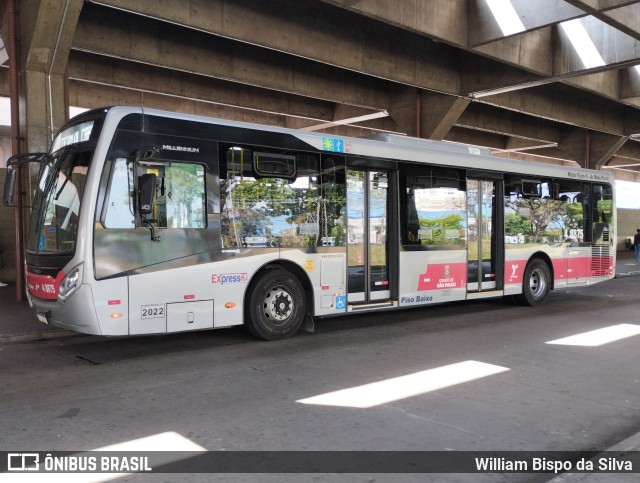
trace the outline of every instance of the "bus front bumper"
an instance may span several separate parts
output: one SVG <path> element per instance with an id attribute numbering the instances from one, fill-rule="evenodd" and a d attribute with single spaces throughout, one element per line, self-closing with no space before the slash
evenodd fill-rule
<path id="1" fill-rule="evenodd" d="M 81 333 L 97 335 L 102 335 L 95 311 L 93 297 L 90 285 L 83 284 L 64 302 L 57 300 L 44 300 L 27 294 L 29 302 L 38 320 L 44 323 L 65 329 Z"/>

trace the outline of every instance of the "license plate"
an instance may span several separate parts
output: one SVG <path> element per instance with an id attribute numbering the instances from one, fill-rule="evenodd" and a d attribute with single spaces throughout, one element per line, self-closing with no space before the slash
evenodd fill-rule
<path id="1" fill-rule="evenodd" d="M 45 315 L 41 313 L 37 313 L 36 315 L 39 321 L 43 323 L 48 324 L 48 321 Z"/>

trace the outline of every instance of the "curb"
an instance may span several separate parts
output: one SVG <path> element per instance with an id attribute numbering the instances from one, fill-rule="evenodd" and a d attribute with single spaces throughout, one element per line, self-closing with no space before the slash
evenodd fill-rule
<path id="1" fill-rule="evenodd" d="M 614 277 L 615 278 L 622 278 L 632 276 L 640 275 L 640 270 L 638 271 L 634 271 L 622 273 L 616 273 Z"/>
<path id="2" fill-rule="evenodd" d="M 56 331 L 23 333 L 17 334 L 0 334 L 0 344 L 27 342 L 36 342 L 46 340 L 52 340 L 87 335 L 65 330 L 58 330 Z"/>

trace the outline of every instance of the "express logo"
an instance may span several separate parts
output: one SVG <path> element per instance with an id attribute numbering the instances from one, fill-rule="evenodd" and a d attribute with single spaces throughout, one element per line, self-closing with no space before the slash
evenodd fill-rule
<path id="1" fill-rule="evenodd" d="M 212 274 L 212 284 L 218 284 L 222 285 L 230 283 L 246 283 L 248 280 L 248 273 L 228 273 L 224 274 Z"/>

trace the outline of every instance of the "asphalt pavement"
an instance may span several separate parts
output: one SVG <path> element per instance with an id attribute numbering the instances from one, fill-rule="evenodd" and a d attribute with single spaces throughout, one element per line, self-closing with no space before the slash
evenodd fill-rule
<path id="1" fill-rule="evenodd" d="M 238 350 L 237 343 L 226 348 L 225 336 L 221 332 L 215 340 L 219 346 L 215 352 L 196 350 L 199 348 L 206 347 L 213 342 L 214 339 L 208 339 L 202 342 L 198 342 L 192 352 L 188 345 L 195 342 L 189 337 L 189 344 L 185 343 L 185 347 L 178 351 L 176 357 L 180 359 L 181 363 L 175 363 L 172 358 L 173 350 L 165 354 L 163 358 L 154 358 L 153 363 L 168 366 L 160 371 L 164 373 L 164 378 L 169 380 L 171 384 L 177 384 L 185 379 L 183 373 L 172 375 L 172 370 L 177 370 L 176 368 L 184 369 L 182 356 L 180 354 L 189 353 L 189 362 L 191 359 L 206 358 L 202 362 L 202 366 L 206 366 L 206 377 L 202 380 L 209 378 L 224 381 L 233 376 L 227 373 L 228 368 L 225 364 L 226 358 L 229 357 L 235 361 L 234 357 L 247 358 L 250 368 L 249 377 L 244 373 L 240 374 L 236 374 L 239 378 L 244 375 L 246 380 L 250 382 L 257 376 L 265 376 L 270 373 L 266 368 L 259 365 L 260 361 L 265 364 L 274 371 L 280 365 L 271 366 L 274 362 L 266 362 L 263 360 L 269 352 L 267 349 L 271 345 L 264 345 L 260 343 L 247 343 L 247 345 L 240 343 L 243 348 L 242 356 L 236 355 L 232 357 L 228 355 L 226 351 L 234 352 Z M 5 344 L 5 351 L 7 351 L 7 357 L 10 354 L 20 354 L 25 351 L 20 347 L 29 348 L 28 342 L 32 342 L 40 340 L 69 338 L 76 335 L 68 331 L 48 326 L 39 322 L 35 317 L 26 302 L 19 302 L 15 301 L 15 287 L 10 285 L 5 287 L 0 287 L 0 345 Z M 112 344 L 106 344 L 110 347 L 102 347 L 103 344 L 99 344 L 91 341 L 97 338 L 88 337 L 85 339 L 69 339 L 65 341 L 62 340 L 58 342 L 62 344 L 72 343 L 81 345 L 83 350 L 87 351 L 87 357 L 74 356 L 80 361 L 86 361 L 91 364 L 103 364 L 94 366 L 105 371 L 111 369 L 115 370 L 117 375 L 121 362 L 134 354 L 136 363 L 143 364 L 145 358 L 139 355 L 148 353 L 144 351 L 158 351 L 162 352 L 163 344 L 162 340 L 157 341 L 153 344 L 149 348 L 145 349 L 145 340 L 132 341 L 130 340 L 117 342 L 116 353 L 111 352 L 114 348 Z M 621 417 L 621 427 L 619 433 L 621 436 L 619 441 L 611 439 L 607 441 L 607 451 L 612 451 L 621 454 L 632 451 L 640 451 L 640 433 L 628 435 L 633 432 L 633 428 L 624 423 L 626 414 L 621 414 L 616 417 Z M 586 482 L 591 483 L 603 481 L 613 481 L 618 482 L 631 481 L 637 477 L 637 473 L 633 474 L 616 474 L 581 473 L 577 474 L 563 474 L 553 478 L 553 474 L 549 476 L 549 480 L 560 483 L 571 482 Z M 640 263 L 636 263 L 631 252 L 618 253 L 616 269 L 616 278 L 628 277 L 638 275 L 640 275 Z M 547 411 L 549 409 L 541 409 L 537 412 L 534 395 L 533 392 L 531 401 L 527 401 L 525 405 L 528 409 L 529 414 L 522 414 L 522 420 L 516 419 L 517 424 L 522 424 L 523 429 L 529 427 L 530 424 L 538 424 L 538 426 L 546 424 L 541 417 L 551 417 Z M 331 333 L 328 326 L 323 338 L 327 340 L 318 339 L 317 343 L 321 345 L 325 344 L 329 345 L 332 356 L 328 359 L 322 359 L 324 366 L 319 365 L 329 371 L 332 367 L 331 359 L 336 356 L 335 352 L 340 350 L 335 341 L 336 335 Z M 536 387 L 536 394 L 541 398 L 556 393 L 556 389 L 552 389 L 548 387 L 549 381 L 528 380 L 527 384 L 521 388 L 522 381 L 518 380 L 518 391 L 525 391 L 531 385 Z M 443 330 L 442 332 L 435 330 L 429 337 L 436 339 L 441 337 L 446 338 L 457 334 L 455 341 L 460 341 L 459 337 L 460 332 L 456 330 L 457 325 L 464 323 L 458 320 L 454 314 L 454 318 L 450 320 L 452 329 Z M 575 387 L 570 385 L 565 389 L 570 393 L 574 392 L 579 395 L 584 391 L 581 399 L 585 400 L 589 400 L 597 404 L 595 393 L 592 393 L 588 385 L 580 384 L 576 383 Z M 483 412 L 491 412 L 491 407 L 478 406 L 476 399 L 476 395 L 480 399 L 486 395 L 481 393 L 461 399 L 457 404 L 464 404 L 464 401 L 469 401 L 470 407 L 479 411 L 477 415 L 467 415 L 473 417 L 478 416 L 481 420 Z M 506 406 L 511 405 L 517 406 L 522 403 L 515 395 L 509 394 L 509 386 L 499 386 L 500 392 L 504 391 L 502 404 Z M 300 387 L 304 388 L 304 383 L 309 378 L 314 381 L 317 379 L 305 374 L 296 378 L 297 371 L 302 369 L 299 367 L 291 368 L 292 374 L 286 373 L 287 377 L 285 382 L 298 380 L 301 385 Z M 506 340 L 514 345 L 522 338 L 514 336 L 513 340 L 496 338 L 490 332 L 492 327 L 482 328 L 483 332 L 487 331 L 488 344 L 492 347 L 501 341 Z M 536 362 L 523 353 L 515 350 L 515 354 L 520 354 L 524 359 L 522 370 L 531 370 L 531 374 L 536 373 L 535 364 L 544 364 L 541 362 Z M 363 360 L 357 359 L 360 357 L 369 357 L 365 354 L 359 355 L 346 351 L 345 354 L 350 354 L 349 357 L 354 359 L 346 366 L 364 368 L 366 365 Z M 112 392 L 124 391 L 121 386 L 125 383 L 110 373 L 101 378 L 102 381 L 114 381 L 117 387 L 112 388 Z M 75 349 L 67 349 L 63 348 L 58 351 L 53 351 L 47 356 L 50 364 L 55 365 L 57 360 L 56 357 L 61 357 L 59 353 L 66 354 L 66 351 Z M 67 376 L 76 382 L 69 382 L 68 391 L 80 390 L 77 385 L 89 384 L 87 381 L 78 383 L 75 373 Z M 299 348 L 299 344 L 295 343 L 295 351 L 291 354 L 287 354 L 285 358 L 289 361 L 288 365 L 301 358 L 295 354 L 304 351 Z M 433 357 L 439 356 L 438 347 L 450 347 L 450 344 L 443 343 L 433 344 L 431 348 L 425 347 L 425 351 L 432 351 Z M 611 370 L 610 366 L 604 365 L 607 360 L 601 359 L 594 367 L 593 371 L 600 370 L 606 372 Z M 541 332 L 546 328 L 553 327 L 553 323 L 546 327 L 536 325 L 543 322 L 544 317 L 539 317 L 534 325 L 533 329 L 534 333 Z M 475 338 L 473 343 L 468 343 L 463 341 L 461 349 L 469 350 L 480 345 L 482 342 Z M 434 400 L 429 408 L 430 411 L 443 411 L 447 411 L 447 406 L 439 407 L 438 400 Z M 28 356 L 23 356 L 24 360 L 20 359 L 20 366 L 27 375 L 31 370 L 29 364 L 24 365 L 26 361 L 30 360 Z M 519 438 L 513 438 L 512 435 L 505 435 L 505 446 L 511 448 L 510 444 L 516 444 Z M 586 411 L 585 420 L 593 416 L 589 411 L 596 411 L 596 409 L 590 409 L 587 405 L 581 407 L 581 411 Z M 510 324 L 501 325 L 499 324 L 492 330 L 498 329 L 508 331 L 512 330 Z M 567 366 L 571 364 L 571 358 L 558 359 L 559 367 L 561 363 Z M 532 435 L 530 441 L 525 439 L 523 444 L 530 444 L 535 447 L 535 435 Z M 615 393 L 618 386 L 613 385 L 617 381 L 609 380 L 611 392 Z M 385 346 L 375 353 L 383 354 L 389 353 L 389 347 Z M 340 367 L 336 369 L 336 373 L 344 377 L 344 367 L 340 363 Z M 470 423 L 464 418 L 457 423 L 463 428 Z M 65 366 L 65 370 L 55 370 L 54 372 L 62 377 L 69 368 Z M 419 413 L 419 407 L 411 407 L 407 414 Z M 211 357 L 220 357 L 219 364 L 213 363 L 208 359 Z M 318 370 L 316 365 L 311 363 L 307 369 L 314 371 Z M 118 414 L 122 411 L 122 407 L 118 406 L 117 409 L 114 405 L 114 414 Z M 444 434 L 449 432 L 444 426 L 440 426 L 439 430 Z M 110 364 L 98 362 L 91 362 L 95 359 L 98 361 L 107 361 L 115 362 L 115 364 Z M 135 367 L 127 377 L 131 377 L 135 379 Z M 64 421 L 71 417 L 65 413 L 60 417 Z M 297 342 L 309 345 L 309 340 L 303 339 Z M 37 372 L 43 369 L 34 369 L 34 377 L 39 377 Z M 185 418 L 190 421 L 192 415 L 185 413 Z M 489 475 L 484 475 L 489 477 L 485 481 L 496 481 Z M 145 368 L 141 369 L 143 376 L 149 369 Z M 234 390 L 230 387 L 226 387 L 222 392 Z M 267 406 L 261 407 L 261 411 L 269 411 Z M 400 331 L 402 327 L 392 328 L 395 332 Z M 590 433 L 596 431 L 596 428 L 588 428 Z M 559 406 L 553 411 L 560 411 L 564 409 Z M 287 415 L 295 418 L 295 411 Z M 370 332 L 375 333 L 376 328 L 375 324 Z M 277 383 L 281 378 L 270 382 L 270 384 Z M 278 394 L 284 394 L 283 390 L 275 391 Z M 569 399 L 565 399 L 564 404 L 569 405 Z M 278 419 L 274 415 L 270 415 L 267 419 L 272 418 Z M 180 345 L 180 337 L 174 342 Z M 189 372 L 189 377 L 195 378 L 197 377 Z M 538 394 L 539 391 L 549 391 L 549 393 L 543 393 Z M 48 420 L 50 424 L 54 424 L 59 419 L 55 419 L 52 423 Z M 387 429 L 393 434 L 394 428 L 392 431 L 391 426 Z M 349 335 L 348 331 L 339 339 Z M 624 431 L 624 427 L 632 430 L 628 432 Z M 406 432 L 411 433 L 410 428 L 405 428 Z M 219 377 L 216 376 L 216 370 L 220 371 Z M 238 380 L 237 384 L 242 385 L 242 381 Z M 57 394 L 53 389 L 50 389 L 54 395 Z M 389 357 L 401 357 L 393 354 Z M 276 430 L 269 426 L 271 432 Z M 508 312 L 508 309 L 503 309 L 502 312 Z M 338 382 L 339 386 L 343 385 L 343 382 Z M 107 395 L 111 394 L 107 387 Z M 122 405 L 122 402 L 118 399 L 118 404 Z M 509 354 L 511 354 L 508 349 L 504 349 Z M 394 416 L 397 417 L 396 413 L 390 413 Z M 8 344 L 14 345 L 12 347 L 6 346 Z M 36 360 L 33 364 L 40 364 Z M 135 391 L 130 394 L 139 394 Z M 285 350 L 286 343 L 282 346 Z M 175 382 L 170 378 L 175 377 Z M 505 365 L 509 365 L 505 359 Z M 629 415 L 633 411 L 629 409 Z M 233 431 L 238 430 L 234 426 Z M 302 358 L 303 364 L 306 359 Z M 300 377 L 302 377 L 302 382 L 299 381 Z M 201 381 L 199 375 L 197 380 Z M 174 414 L 171 410 L 167 412 Z M 430 421 L 425 418 L 426 423 Z M 194 368 L 200 365 L 195 364 Z M 470 409 L 464 406 L 465 410 Z M 569 311 L 574 310 L 569 307 Z M 505 414 L 510 414 L 505 410 Z M 533 423 L 533 421 L 538 421 L 538 423 Z M 152 397 L 156 398 L 155 393 Z M 493 432 L 494 427 L 489 433 Z M 447 312 L 447 309 L 441 312 Z M 607 390 L 607 387 L 601 390 Z M 499 423 L 494 421 L 495 425 Z M 636 398 L 630 393 L 633 397 L 631 399 Z M 632 400 L 629 404 L 633 404 Z M 577 298 L 577 295 L 572 296 Z M 405 411 L 408 408 L 404 407 Z M 464 411 L 463 414 L 468 414 Z M 281 376 L 281 374 L 276 375 Z"/>

